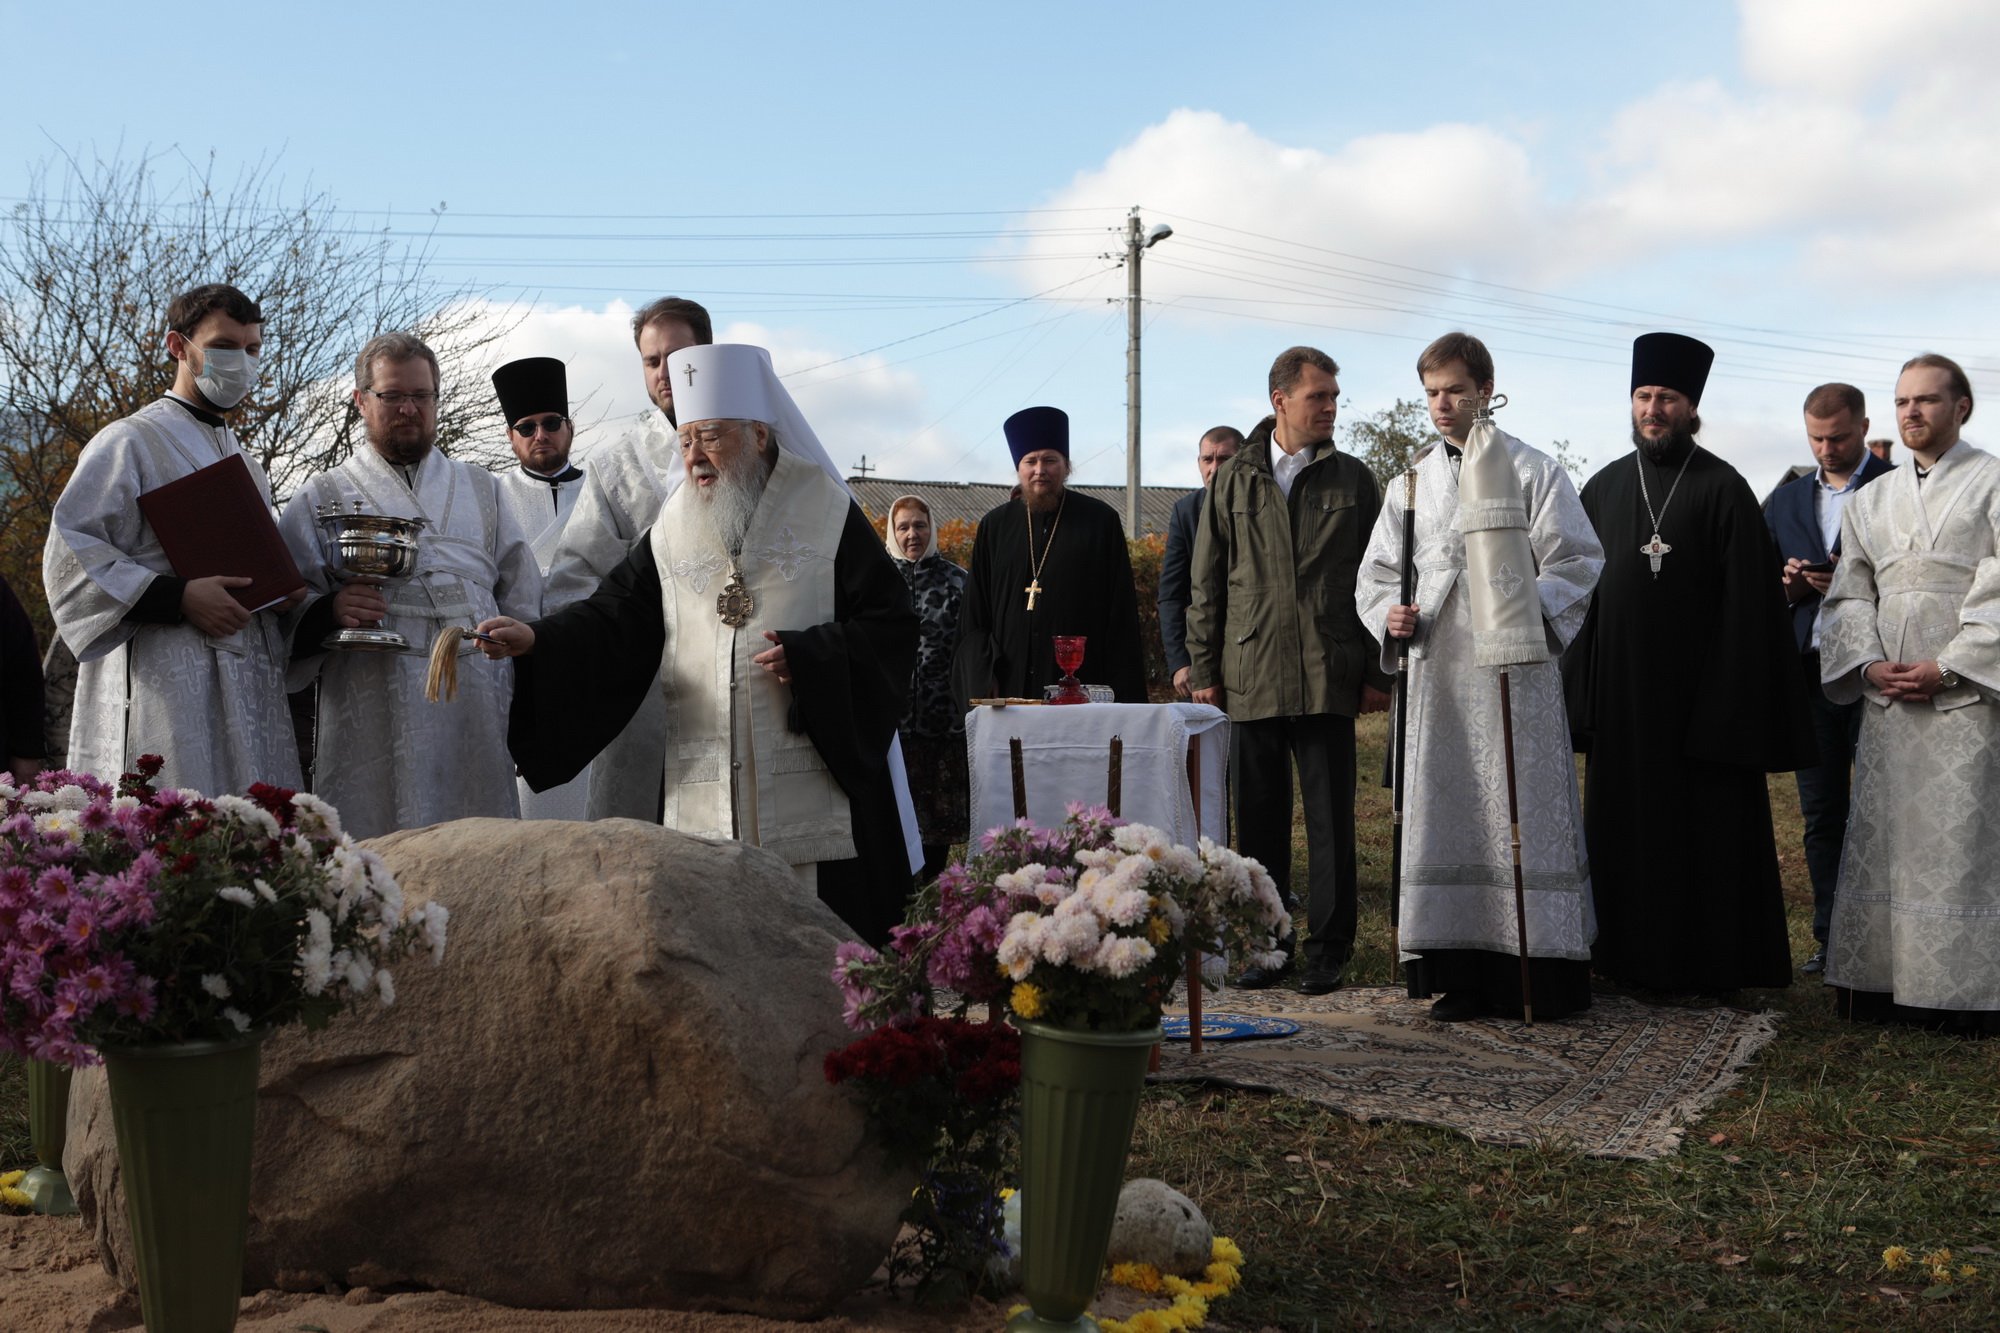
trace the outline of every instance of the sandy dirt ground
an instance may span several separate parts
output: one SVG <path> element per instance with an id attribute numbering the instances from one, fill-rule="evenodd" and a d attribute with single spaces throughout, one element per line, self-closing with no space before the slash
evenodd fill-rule
<path id="1" fill-rule="evenodd" d="M 917 1307 L 873 1291 L 854 1296 L 830 1318 L 807 1324 L 745 1316 L 656 1310 L 543 1311 L 511 1309 L 464 1296 L 438 1292 L 375 1293 L 363 1288 L 337 1294 L 266 1291 L 243 1299 L 237 1328 L 271 1333 L 537 1333 L 843 1333 L 876 1330 L 893 1333 L 991 1333 L 1005 1324 L 1006 1308 L 983 1300 L 960 1308 Z M 10 1333 L 111 1333 L 142 1328 L 136 1295 L 125 1294 L 102 1269 L 90 1239 L 74 1219 L 0 1216 L 0 1329 Z M 1093 1309 L 1101 1314 L 1120 1318 L 1149 1303 L 1118 1288 L 1108 1288 Z"/>

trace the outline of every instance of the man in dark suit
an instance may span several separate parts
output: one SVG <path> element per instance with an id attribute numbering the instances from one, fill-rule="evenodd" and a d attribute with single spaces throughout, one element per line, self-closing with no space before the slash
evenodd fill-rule
<path id="1" fill-rule="evenodd" d="M 1236 453 L 1245 438 L 1236 428 L 1224 425 L 1212 428 L 1199 439 L 1198 462 L 1202 486 L 1176 502 L 1171 513 L 1168 535 L 1159 578 L 1157 602 L 1166 662 L 1176 694 L 1183 699 L 1191 696 L 1187 682 L 1190 660 L 1186 647 L 1186 616 L 1190 595 L 1190 564 L 1200 510 L 1217 468 Z"/>
<path id="2" fill-rule="evenodd" d="M 1826 698 L 1820 682 L 1819 612 L 1839 556 L 1841 512 L 1852 494 L 1893 467 L 1868 449 L 1864 394 L 1852 385 L 1831 382 L 1814 389 L 1803 404 L 1807 438 L 1819 468 L 1780 487 L 1765 505 L 1765 518 L 1785 564 L 1781 574 L 1803 663 L 1820 764 L 1795 773 L 1804 823 L 1804 849 L 1814 895 L 1814 935 L 1819 947 L 1801 970 L 1810 975 L 1822 974 L 1841 851 L 1848 819 L 1850 774 L 1860 728 L 1862 701 L 1837 705 Z"/>

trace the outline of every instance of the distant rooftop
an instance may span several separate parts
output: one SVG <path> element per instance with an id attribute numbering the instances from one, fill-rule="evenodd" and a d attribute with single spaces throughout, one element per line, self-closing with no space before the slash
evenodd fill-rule
<path id="1" fill-rule="evenodd" d="M 987 512 L 1009 500 L 1014 487 L 1010 484 L 951 481 L 921 481 L 851 476 L 846 480 L 870 518 L 884 518 L 890 505 L 900 495 L 915 494 L 927 501 L 937 526 L 958 518 L 976 524 Z M 1194 487 L 1142 487 L 1140 494 L 1140 534 L 1167 533 L 1172 506 Z M 1123 524 L 1126 508 L 1126 489 L 1122 486 L 1075 485 L 1069 488 L 1112 506 Z"/>

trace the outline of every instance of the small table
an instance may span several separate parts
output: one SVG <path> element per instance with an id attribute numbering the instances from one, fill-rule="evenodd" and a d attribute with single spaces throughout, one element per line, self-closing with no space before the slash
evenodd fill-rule
<path id="1" fill-rule="evenodd" d="M 1225 801 L 1230 725 L 1227 715 L 1209 704 L 1142 704 L 1021 705 L 973 707 L 966 719 L 972 838 L 1014 820 L 1009 741 L 1022 741 L 1028 816 L 1038 827 L 1060 825 L 1068 803 L 1106 804 L 1109 743 L 1115 735 L 1122 741 L 1121 815 L 1125 820 L 1161 828 L 1176 844 L 1193 845 L 1201 834 L 1226 842 Z M 1191 748 L 1200 792 L 1198 811 L 1189 781 Z"/>

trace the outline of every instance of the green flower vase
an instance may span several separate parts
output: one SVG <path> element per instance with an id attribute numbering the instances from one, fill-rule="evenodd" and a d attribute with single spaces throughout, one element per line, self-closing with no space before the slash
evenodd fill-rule
<path id="1" fill-rule="evenodd" d="M 1029 1308 L 1008 1321 L 1009 1330 L 1093 1329 L 1096 1322 L 1085 1313 L 1096 1293 L 1108 1247 L 1151 1050 L 1162 1039 L 1158 1026 L 1130 1033 L 1075 1030 L 1016 1020 L 1021 1036 L 1022 1101 L 1021 1190 L 1021 1289 Z"/>
<path id="2" fill-rule="evenodd" d="M 19 1188 L 28 1195 L 35 1212 L 47 1215 L 72 1215 L 78 1211 L 63 1171 L 71 1072 L 67 1067 L 41 1061 L 25 1060 L 31 1142 L 38 1162 L 24 1177 Z"/>
<path id="3" fill-rule="evenodd" d="M 149 1333 L 224 1333 L 235 1326 L 241 1292 L 262 1032 L 242 1039 L 103 1049 L 121 1174 L 135 1251 L 143 1321 Z"/>

